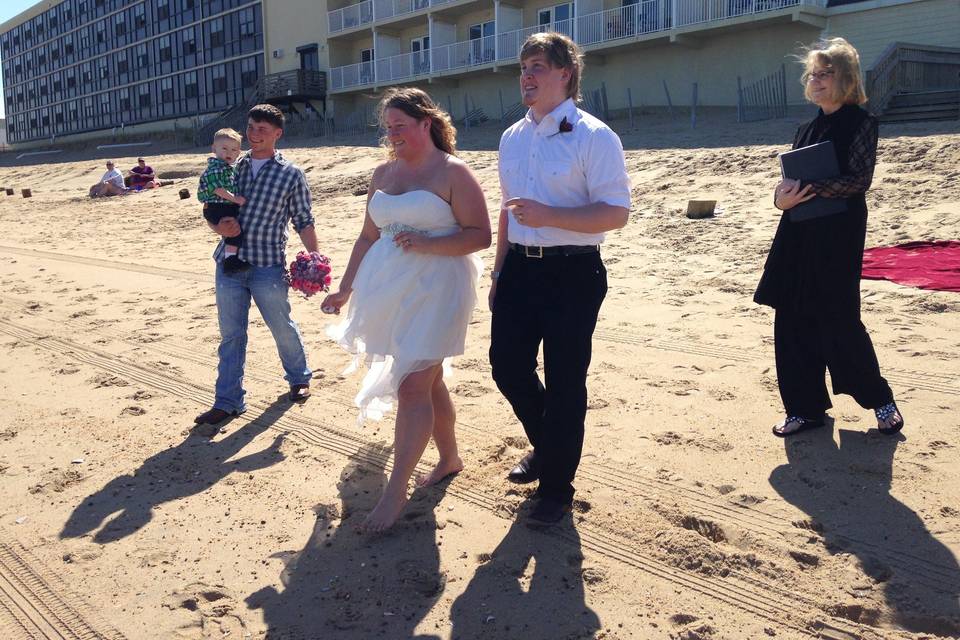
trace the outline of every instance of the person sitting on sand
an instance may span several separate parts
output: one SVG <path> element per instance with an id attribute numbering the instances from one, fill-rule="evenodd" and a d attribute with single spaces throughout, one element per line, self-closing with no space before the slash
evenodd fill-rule
<path id="1" fill-rule="evenodd" d="M 102 177 L 101 180 L 90 188 L 89 193 L 90 197 L 121 195 L 127 193 L 128 191 L 125 185 L 123 175 L 116 169 L 113 161 L 109 159 L 106 163 L 107 170 Z"/>
<path id="2" fill-rule="evenodd" d="M 130 188 L 138 191 L 142 189 L 152 189 L 161 185 L 156 179 L 153 169 L 145 163 L 145 159 L 141 157 L 137 159 L 139 164 L 130 170 L 128 175 Z"/>

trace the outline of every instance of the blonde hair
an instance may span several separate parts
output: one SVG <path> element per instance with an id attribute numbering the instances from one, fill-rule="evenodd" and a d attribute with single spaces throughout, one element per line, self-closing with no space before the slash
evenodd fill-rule
<path id="1" fill-rule="evenodd" d="M 215 133 L 213 139 L 215 143 L 219 139 L 227 138 L 235 141 L 239 143 L 242 141 L 242 137 L 240 133 L 235 130 L 231 128 L 222 128 Z"/>
<path id="2" fill-rule="evenodd" d="M 808 101 L 813 102 L 808 81 L 814 70 L 819 67 L 833 71 L 833 99 L 840 103 L 861 105 L 868 102 L 863 83 L 858 52 L 848 41 L 840 37 L 821 40 L 805 48 L 799 58 L 805 67 L 800 80 L 804 86 L 804 96 Z"/>
<path id="3" fill-rule="evenodd" d="M 580 92 L 581 81 L 583 66 L 583 53 L 577 44 L 570 38 L 563 34 L 555 32 L 538 32 L 529 36 L 521 47 L 520 56 L 521 61 L 535 54 L 540 53 L 544 54 L 552 67 L 570 70 L 571 75 L 567 87 L 567 97 L 572 99 L 576 102 L 580 102 L 582 98 Z"/>
<path id="4" fill-rule="evenodd" d="M 426 118 L 430 118 L 430 135 L 435 147 L 451 155 L 456 155 L 456 129 L 453 124 L 450 115 L 435 103 L 427 93 L 420 89 L 413 87 L 399 87 L 389 89 L 382 97 L 377 109 L 378 124 L 385 129 L 385 110 L 390 109 L 397 109 L 420 122 Z M 380 141 L 388 152 L 389 158 L 395 158 L 395 153 L 385 137 Z"/>

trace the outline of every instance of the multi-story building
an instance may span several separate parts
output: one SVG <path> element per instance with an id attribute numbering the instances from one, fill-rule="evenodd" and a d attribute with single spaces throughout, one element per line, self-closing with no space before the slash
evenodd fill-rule
<path id="1" fill-rule="evenodd" d="M 690 103 L 695 82 L 699 105 L 732 107 L 738 103 L 738 79 L 747 84 L 788 65 L 787 102 L 802 103 L 799 68 L 790 63 L 799 46 L 825 36 L 842 35 L 859 48 L 864 69 L 896 78 L 951 85 L 960 69 L 960 0 L 557 0 L 61 0 L 47 0 L 0 26 L 6 104 L 11 143 L 65 134 L 194 116 L 259 99 L 283 103 L 301 117 L 333 116 L 339 120 L 370 111 L 378 91 L 395 84 L 415 84 L 427 90 L 458 117 L 477 107 L 494 119 L 517 102 L 518 48 L 531 32 L 550 29 L 570 34 L 586 51 L 586 90 L 605 86 L 610 109 Z M 921 62 L 916 51 L 890 54 L 896 41 L 928 47 Z"/>
<path id="2" fill-rule="evenodd" d="M 239 101 L 264 73 L 263 9 L 261 0 L 65 0 L 41 2 L 0 27 L 0 34 L 8 139 L 13 143 L 160 121 L 172 121 L 221 110 Z"/>

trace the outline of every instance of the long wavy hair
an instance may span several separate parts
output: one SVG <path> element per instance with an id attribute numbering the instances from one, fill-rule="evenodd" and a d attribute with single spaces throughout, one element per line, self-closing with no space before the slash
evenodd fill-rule
<path id="1" fill-rule="evenodd" d="M 381 128 L 385 130 L 385 110 L 393 108 L 401 111 L 419 122 L 426 118 L 430 118 L 430 135 L 435 147 L 451 155 L 456 155 L 456 129 L 449 114 L 436 104 L 427 93 L 420 89 L 413 87 L 395 87 L 386 91 L 379 103 L 377 111 L 378 122 Z M 385 136 L 380 140 L 391 159 L 395 157 L 395 153 Z"/>

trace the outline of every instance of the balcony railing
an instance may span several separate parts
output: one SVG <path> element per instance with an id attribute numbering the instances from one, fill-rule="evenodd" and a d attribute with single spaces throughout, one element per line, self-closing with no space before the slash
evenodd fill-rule
<path id="1" fill-rule="evenodd" d="M 328 23 L 329 33 L 333 33 L 368 24 L 373 22 L 373 0 L 365 0 L 357 4 L 351 5 L 328 12 Z"/>
<path id="2" fill-rule="evenodd" d="M 430 0 L 374 0 L 375 4 L 374 9 L 375 20 L 382 20 L 397 16 L 428 8 L 430 5 Z"/>
<path id="3" fill-rule="evenodd" d="M 826 0 L 642 0 L 638 3 L 580 16 L 574 19 L 533 26 L 472 40 L 437 46 L 422 52 L 407 53 L 376 61 L 376 77 L 372 63 L 363 63 L 331 69 L 331 89 L 335 90 L 367 84 L 384 84 L 437 73 L 470 68 L 495 62 L 512 63 L 518 61 L 521 44 L 533 33 L 552 30 L 571 35 L 580 45 L 593 45 L 665 31 L 675 27 L 706 23 L 803 5 L 824 7 Z M 415 2 L 419 0 L 393 0 L 397 2 Z M 429 0 L 435 5 L 439 0 Z"/>
<path id="4" fill-rule="evenodd" d="M 362 62 L 354 64 L 338 67 L 331 68 L 330 85 L 332 90 L 342 89 L 349 87 L 374 84 L 374 62 Z"/>
<path id="5" fill-rule="evenodd" d="M 433 72 L 435 73 L 457 69 L 462 69 L 494 62 L 496 58 L 496 40 L 494 35 L 481 38 L 444 45 L 432 49 Z"/>

